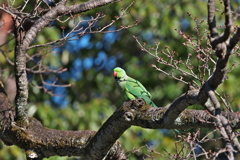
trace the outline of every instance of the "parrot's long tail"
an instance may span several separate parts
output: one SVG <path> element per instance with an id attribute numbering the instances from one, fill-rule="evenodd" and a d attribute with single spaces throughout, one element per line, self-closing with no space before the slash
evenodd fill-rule
<path id="1" fill-rule="evenodd" d="M 158 108 L 158 106 L 156 106 L 151 100 L 150 104 L 153 108 L 154 107 Z"/>

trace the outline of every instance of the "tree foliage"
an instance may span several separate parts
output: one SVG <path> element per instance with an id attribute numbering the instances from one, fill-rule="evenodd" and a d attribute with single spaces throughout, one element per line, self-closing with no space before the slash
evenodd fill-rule
<path id="1" fill-rule="evenodd" d="M 133 2 L 108 0 L 76 1 L 38 1 L 11 1 L 3 2 L 0 8 L 0 18 L 1 22 L 0 31 L 0 52 L 1 76 L 5 87 L 1 87 L 0 93 L 1 109 L 1 137 L 2 141 L 0 154 L 4 159 L 23 158 L 23 153 L 19 148 L 24 149 L 27 159 L 40 159 L 44 158 L 55 159 L 69 159 L 58 156 L 75 156 L 87 159 L 102 159 L 103 157 L 117 159 L 156 159 L 163 158 L 167 159 L 220 158 L 225 157 L 232 159 L 239 156 L 235 153 L 240 150 L 238 139 L 239 117 L 238 108 L 239 101 L 238 96 L 239 92 L 235 89 L 238 85 L 238 45 L 239 37 L 237 2 L 224 1 L 216 2 L 212 0 L 191 2 L 187 0 L 183 1 L 139 1 Z M 153 100 L 160 108 L 155 109 L 148 105 L 141 99 L 125 102 L 120 96 L 111 73 L 115 66 L 123 67 L 131 77 L 138 79 L 150 92 L 153 96 Z M 170 130 L 178 129 L 181 133 Z M 8 148 L 4 144 L 14 146 Z"/>

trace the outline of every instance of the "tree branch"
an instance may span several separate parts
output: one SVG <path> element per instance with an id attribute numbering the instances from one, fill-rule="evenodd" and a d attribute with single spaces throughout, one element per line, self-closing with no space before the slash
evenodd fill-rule
<path id="1" fill-rule="evenodd" d="M 39 159 L 56 155 L 63 156 L 78 156 L 83 157 L 86 159 L 102 159 L 107 155 L 106 159 L 127 159 L 127 158 L 120 144 L 117 140 L 122 134 L 126 130 L 132 125 L 140 126 L 144 128 L 159 129 L 186 129 L 199 127 L 202 128 L 214 128 L 215 124 L 214 117 L 209 112 L 200 110 L 184 110 L 176 121 L 170 125 L 162 121 L 163 117 L 168 109 L 167 107 L 157 108 L 150 107 L 143 99 L 132 100 L 124 103 L 121 108 L 114 113 L 97 132 L 93 131 L 63 131 L 45 128 L 40 122 L 33 118 L 29 118 L 29 123 L 23 128 L 21 127 L 20 121 L 14 122 L 14 109 L 4 93 L 3 88 L 0 93 L 1 111 L 2 115 L 12 115 L 10 116 L 6 116 L 0 119 L 1 124 L 4 124 L 4 128 L 0 128 L 1 133 L 0 138 L 8 145 L 14 144 L 25 150 L 28 158 L 39 158 Z M 240 128 L 239 118 L 240 120 L 240 113 L 222 112 L 222 116 L 228 119 L 229 125 L 236 128 Z M 1 99 L 1 95 L 5 95 L 4 98 Z M 3 123 L 5 122 L 11 122 L 9 123 Z"/>
<path id="2" fill-rule="evenodd" d="M 231 8 L 230 1 L 228 0 L 224 0 L 225 17 L 225 29 L 224 33 L 221 38 L 222 40 L 222 42 L 229 40 L 229 38 L 231 34 L 233 31 L 233 24 L 231 16 L 231 10 L 230 6 Z"/>
<path id="3" fill-rule="evenodd" d="M 37 35 L 39 31 L 41 31 L 44 27 L 57 18 L 65 15 L 74 14 L 85 12 L 90 10 L 94 8 L 100 7 L 109 3 L 112 3 L 117 1 L 115 0 L 91 0 L 84 3 L 76 5 L 68 6 L 62 3 L 60 3 L 55 7 L 53 8 L 48 12 L 36 21 L 26 34 L 26 37 L 23 43 L 23 48 L 27 49 L 32 42 L 33 42 Z"/>
<path id="4" fill-rule="evenodd" d="M 234 35 L 230 40 L 229 49 L 232 50 L 240 40 L 240 27 L 238 27 L 237 31 Z"/>
<path id="5" fill-rule="evenodd" d="M 208 3 L 208 21 L 210 33 L 212 38 L 218 37 L 218 34 L 216 26 L 215 13 L 215 2 L 216 4 L 215 0 L 209 0 Z"/>
<path id="6" fill-rule="evenodd" d="M 89 160 L 94 159 L 103 159 L 107 154 L 112 146 L 114 145 L 117 140 L 131 125 L 132 124 L 128 122 L 128 117 L 130 122 L 131 118 L 131 114 L 129 112 L 125 112 L 122 110 L 118 111 L 116 111 L 103 125 L 92 139 L 91 142 L 89 142 L 86 148 L 87 153 L 85 159 Z M 121 153 L 121 155 L 124 155 L 124 153 Z"/>
<path id="7" fill-rule="evenodd" d="M 16 85 L 17 91 L 15 99 L 16 106 L 17 110 L 16 109 L 17 113 L 16 117 L 18 120 L 22 120 L 26 122 L 27 124 L 27 115 L 28 111 L 27 107 L 28 93 L 28 83 L 26 69 L 26 49 L 22 47 L 22 44 L 24 40 L 25 35 L 25 31 L 22 29 L 21 25 L 21 19 L 18 19 L 18 17 L 13 17 L 14 21 L 14 25 L 15 29 L 14 31 L 16 42 L 14 56 L 14 65 L 16 81 Z"/>

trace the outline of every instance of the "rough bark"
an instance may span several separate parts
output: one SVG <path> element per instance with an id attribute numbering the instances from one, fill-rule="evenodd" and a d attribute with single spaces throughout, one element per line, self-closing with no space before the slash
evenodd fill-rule
<path id="1" fill-rule="evenodd" d="M 86 159 L 103 159 L 106 155 L 106 159 L 127 159 L 125 153 L 117 139 L 132 125 L 139 126 L 143 128 L 158 129 L 174 129 L 205 128 L 215 128 L 215 119 L 208 111 L 198 110 L 184 110 L 176 121 L 170 125 L 162 121 L 162 119 L 169 107 L 154 108 L 148 105 L 141 99 L 134 100 L 124 103 L 121 108 L 114 113 L 99 130 L 98 132 L 86 130 L 82 131 L 72 131 L 58 130 L 46 128 L 36 119 L 29 117 L 28 120 L 29 124 L 25 124 L 24 128 L 18 126 L 22 126 L 21 121 L 14 121 L 15 111 L 8 99 L 2 87 L 1 90 L 0 94 L 1 114 L 0 113 L 2 127 L 0 131 L 2 133 L 0 137 L 7 145 L 16 145 L 21 148 L 24 149 L 28 158 L 33 158 L 40 159 L 56 155 L 63 156 L 76 156 L 83 157 Z M 235 128 L 240 128 L 239 118 L 240 120 L 240 113 L 222 112 L 222 116 L 226 118 L 231 126 Z"/>

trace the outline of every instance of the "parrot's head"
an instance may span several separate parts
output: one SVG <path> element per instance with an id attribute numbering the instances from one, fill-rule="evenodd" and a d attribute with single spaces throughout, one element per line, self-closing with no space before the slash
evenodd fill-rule
<path id="1" fill-rule="evenodd" d="M 114 67 L 113 74 L 113 75 L 115 79 L 118 78 L 124 77 L 126 74 L 126 73 L 122 68 L 118 67 L 116 67 L 115 69 Z"/>

